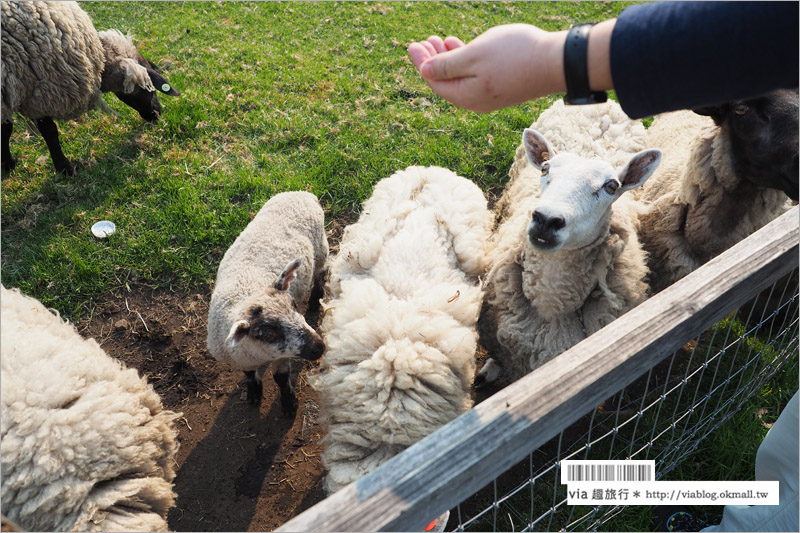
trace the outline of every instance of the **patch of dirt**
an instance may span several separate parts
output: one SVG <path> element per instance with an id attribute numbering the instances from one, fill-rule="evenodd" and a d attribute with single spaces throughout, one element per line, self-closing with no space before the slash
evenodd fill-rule
<path id="1" fill-rule="evenodd" d="M 293 420 L 281 412 L 278 389 L 268 370 L 264 377 L 264 395 L 259 408 L 248 405 L 243 396 L 245 389 L 244 374 L 212 359 L 206 350 L 206 323 L 211 290 L 183 293 L 152 289 L 146 286 L 131 286 L 131 291 L 120 290 L 98 303 L 94 313 L 76 324 L 82 335 L 94 337 L 110 355 L 137 369 L 155 388 L 167 409 L 184 413 L 178 422 L 180 447 L 177 458 L 177 475 L 174 483 L 178 501 L 168 516 L 169 527 L 176 531 L 266 531 L 273 530 L 326 496 L 320 482 L 325 473 L 320 460 L 322 430 L 317 419 L 319 412 L 316 395 L 304 377 L 314 363 L 296 361 L 294 371 L 299 406 Z M 317 326 L 319 311 L 318 306 L 309 310 L 309 324 Z"/>
<path id="2" fill-rule="evenodd" d="M 293 419 L 282 414 L 278 389 L 269 371 L 264 376 L 264 394 L 259 408 L 246 404 L 244 373 L 212 359 L 206 350 L 206 326 L 211 287 L 199 292 L 173 292 L 133 283 L 129 291 L 120 289 L 97 303 L 93 314 L 75 324 L 83 336 L 95 338 L 109 354 L 136 369 L 155 387 L 166 409 L 184 413 L 178 421 L 180 445 L 174 489 L 179 497 L 167 520 L 173 531 L 271 531 L 325 498 L 321 482 L 325 473 L 320 458 L 324 430 L 318 422 L 319 408 L 317 395 L 306 380 L 306 373 L 318 363 L 292 362 L 299 408 Z M 309 324 L 318 329 L 320 318 L 320 305 L 310 305 L 306 318 Z M 488 387 L 475 397 L 476 403 L 496 392 L 497 388 Z M 477 368 L 481 367 L 486 353 L 479 347 Z M 318 302 L 321 294 L 314 292 L 311 301 Z"/>

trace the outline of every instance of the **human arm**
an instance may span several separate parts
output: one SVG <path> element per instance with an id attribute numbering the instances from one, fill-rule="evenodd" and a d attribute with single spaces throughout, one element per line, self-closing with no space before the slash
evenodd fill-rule
<path id="1" fill-rule="evenodd" d="M 617 96 L 624 111 L 633 119 L 679 109 L 689 109 L 741 99 L 748 99 L 776 89 L 789 89 L 798 87 L 798 2 L 660 2 L 630 6 L 619 15 L 611 41 L 611 72 Z"/>
<path id="2" fill-rule="evenodd" d="M 513 24 L 493 27 L 466 45 L 460 39 L 451 36 L 443 40 L 437 36 L 410 45 L 407 51 L 423 78 L 437 94 L 457 105 L 477 112 L 487 112 L 551 94 L 566 91 L 563 63 L 564 45 L 568 31 L 548 32 L 528 24 Z M 612 90 L 609 50 L 615 19 L 602 22 L 591 29 L 587 49 L 587 65 L 590 89 L 594 91 Z"/>
<path id="3" fill-rule="evenodd" d="M 728 100 L 749 98 L 774 89 L 797 87 L 798 41 L 798 2 L 664 2 L 630 6 L 617 17 L 592 27 L 588 40 L 587 65 L 591 91 L 615 89 L 621 105 L 629 116 L 637 118 L 671 110 L 720 103 Z M 492 28 L 466 45 L 457 38 L 449 37 L 443 41 L 437 37 L 409 45 L 409 54 L 424 79 L 437 94 L 457 105 L 476 111 L 487 112 L 566 90 L 563 69 L 563 50 L 566 32 L 548 32 L 529 25 L 516 24 Z"/>

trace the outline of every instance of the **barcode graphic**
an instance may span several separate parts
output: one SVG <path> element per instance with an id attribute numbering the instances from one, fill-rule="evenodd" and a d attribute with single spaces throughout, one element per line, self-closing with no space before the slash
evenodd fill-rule
<path id="1" fill-rule="evenodd" d="M 562 484 L 573 482 L 635 481 L 653 481 L 655 468 L 653 459 L 640 461 L 626 460 L 591 461 L 585 460 L 562 460 L 561 465 L 561 480 Z"/>

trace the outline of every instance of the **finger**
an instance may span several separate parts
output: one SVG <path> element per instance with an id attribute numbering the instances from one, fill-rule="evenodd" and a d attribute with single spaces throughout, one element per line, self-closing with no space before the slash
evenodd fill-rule
<path id="1" fill-rule="evenodd" d="M 414 66 L 419 70 L 423 62 L 430 57 L 430 53 L 427 48 L 418 42 L 414 42 L 409 45 L 407 50 Z"/>
<path id="2" fill-rule="evenodd" d="M 460 38 L 453 36 L 448 36 L 444 41 L 445 48 L 448 50 L 452 50 L 464 46 L 465 44 Z"/>
<path id="3" fill-rule="evenodd" d="M 424 62 L 420 70 L 420 72 L 424 78 L 432 80 L 450 80 L 473 75 L 471 68 L 473 61 L 468 48 L 462 47 L 432 57 Z"/>
<path id="4" fill-rule="evenodd" d="M 434 48 L 437 53 L 442 53 L 447 51 L 443 40 L 438 36 L 430 36 L 427 40 Z"/>
<path id="5" fill-rule="evenodd" d="M 421 41 L 420 43 L 427 51 L 430 57 L 437 55 L 437 52 L 432 44 L 426 40 L 427 41 Z"/>

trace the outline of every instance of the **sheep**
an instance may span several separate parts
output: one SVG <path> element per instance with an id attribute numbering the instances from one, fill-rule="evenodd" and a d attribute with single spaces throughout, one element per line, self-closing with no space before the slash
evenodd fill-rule
<path id="1" fill-rule="evenodd" d="M 0 426 L 0 455 L 2 463 L 2 500 L 4 516 L 28 531 L 167 531 L 166 514 L 175 502 L 172 482 L 174 478 L 178 445 L 175 420 L 183 414 L 163 410 L 161 399 L 145 379 L 106 353 L 95 340 L 82 338 L 71 324 L 45 308 L 40 302 L 13 289 L 0 286 L 2 353 L 0 360 L 3 387 Z"/>
<path id="2" fill-rule="evenodd" d="M 474 376 L 477 335 L 475 327 L 483 297 L 478 278 L 485 270 L 485 249 L 491 231 L 491 214 L 482 191 L 472 182 L 442 167 L 409 167 L 378 182 L 357 223 L 345 228 L 338 253 L 330 265 L 329 298 L 323 305 L 324 315 L 321 328 L 327 349 L 319 368 L 308 377 L 311 385 L 319 393 L 321 418 L 327 427 L 321 459 L 328 472 L 324 485 L 329 494 L 366 474 L 471 407 L 470 387 Z"/>
<path id="3" fill-rule="evenodd" d="M 662 149 L 666 160 L 640 195 L 640 200 L 648 205 L 640 220 L 639 238 L 649 255 L 650 283 L 653 292 L 660 291 L 782 214 L 789 206 L 787 195 L 796 201 L 798 197 L 798 94 L 796 90 L 781 90 L 757 98 L 689 111 L 680 111 L 657 116 L 648 131 L 646 139 L 648 146 Z"/>
<path id="4" fill-rule="evenodd" d="M 259 370 L 273 360 L 273 377 L 279 387 L 283 412 L 291 416 L 296 412 L 297 402 L 290 376 L 290 358 L 300 358 L 313 361 L 319 358 L 325 349 L 322 339 L 306 321 L 303 315 L 306 311 L 314 282 L 321 284 L 329 249 L 324 226 L 324 214 L 316 196 L 307 192 L 285 192 L 273 196 L 261 209 L 226 252 L 219 266 L 208 316 L 207 348 L 213 357 L 245 372 L 247 387 L 247 402 L 257 406 L 262 398 L 263 384 Z"/>
<path id="5" fill-rule="evenodd" d="M 52 119 L 73 119 L 92 109 L 108 109 L 102 98 L 103 92 L 113 92 L 118 98 L 138 112 L 143 119 L 154 123 L 162 111 L 156 91 L 175 96 L 180 94 L 160 73 L 160 69 L 137 52 L 130 39 L 116 30 L 96 31 L 88 15 L 74 2 L 38 2 L 2 2 L 2 161 L 2 170 L 11 171 L 16 163 L 11 154 L 9 144 L 13 126 L 13 113 L 18 113 L 36 122 L 38 129 L 45 141 L 57 172 L 72 175 L 76 170 L 62 152 L 57 126 Z"/>
<path id="6" fill-rule="evenodd" d="M 642 185 L 661 161 L 659 150 L 643 150 L 644 130 L 640 123 L 631 121 L 614 102 L 586 108 L 566 108 L 559 102 L 541 115 L 538 121 L 525 131 L 510 173 L 511 180 L 496 207 L 499 220 L 492 242 L 489 271 L 484 282 L 485 293 L 479 326 L 482 342 L 491 355 L 476 378 L 475 386 L 481 387 L 502 377 L 511 382 L 565 351 L 643 301 L 647 294 L 645 257 L 637 240 L 636 225 L 639 205 L 622 193 Z M 558 139 L 558 154 L 549 139 Z M 617 173 L 609 160 L 622 168 Z M 607 160 L 596 159 L 599 154 Z"/>

